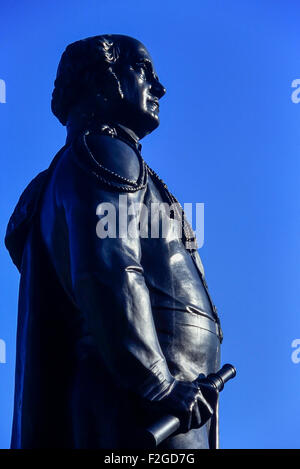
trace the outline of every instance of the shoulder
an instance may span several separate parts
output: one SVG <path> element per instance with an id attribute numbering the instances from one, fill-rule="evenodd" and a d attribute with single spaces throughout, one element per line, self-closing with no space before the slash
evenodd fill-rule
<path id="1" fill-rule="evenodd" d="M 76 174 L 80 173 L 83 179 L 87 177 L 90 181 L 91 185 L 96 185 L 98 189 L 121 192 L 136 192 L 143 188 L 147 185 L 147 168 L 140 154 L 134 150 L 131 146 L 118 138 L 111 137 L 106 135 L 81 134 L 76 137 L 71 144 L 70 151 L 72 163 L 76 168 Z"/>
<path id="2" fill-rule="evenodd" d="M 143 161 L 130 146 L 123 142 L 108 136 L 100 135 L 97 139 L 89 137 L 86 147 L 84 140 L 83 135 L 79 135 L 64 152 L 55 168 L 51 180 L 51 185 L 56 195 L 56 199 L 59 204 L 63 201 L 63 205 L 68 201 L 73 203 L 78 199 L 81 204 L 88 202 L 93 206 L 95 200 L 111 200 L 120 193 L 128 192 L 127 193 L 135 194 L 138 199 L 142 196 L 138 194 L 140 190 L 146 188 L 148 179 L 146 166 Z"/>
<path id="3" fill-rule="evenodd" d="M 131 147 L 121 140 L 105 135 L 93 134 L 83 135 L 83 144 L 87 153 L 90 158 L 94 159 L 99 166 L 99 170 L 106 171 L 106 174 L 117 175 L 134 183 L 136 183 L 140 177 L 141 167 L 140 161 L 135 151 Z"/>

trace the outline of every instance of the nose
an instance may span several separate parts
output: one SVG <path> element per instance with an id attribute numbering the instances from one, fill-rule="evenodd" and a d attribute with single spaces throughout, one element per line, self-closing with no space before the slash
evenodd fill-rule
<path id="1" fill-rule="evenodd" d="M 166 91 L 165 87 L 157 80 L 156 80 L 152 83 L 151 88 L 151 93 L 159 99 L 163 97 L 165 95 Z"/>

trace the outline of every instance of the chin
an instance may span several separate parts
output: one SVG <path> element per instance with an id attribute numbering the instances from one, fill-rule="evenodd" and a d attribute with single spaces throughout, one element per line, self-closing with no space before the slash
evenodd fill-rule
<path id="1" fill-rule="evenodd" d="M 147 129 L 147 133 L 145 134 L 148 134 L 155 130 L 159 125 L 160 124 L 160 120 L 158 114 L 153 112 L 149 113 L 147 113 L 147 114 L 144 118 L 144 128 Z"/>
<path id="2" fill-rule="evenodd" d="M 157 113 L 147 111 L 149 112 L 145 112 L 136 114 L 133 122 L 131 122 L 131 129 L 137 134 L 140 139 L 154 131 L 159 125 L 160 121 Z"/>

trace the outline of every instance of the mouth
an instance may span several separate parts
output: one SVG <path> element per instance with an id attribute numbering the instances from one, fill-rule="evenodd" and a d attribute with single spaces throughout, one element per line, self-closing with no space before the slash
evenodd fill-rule
<path id="1" fill-rule="evenodd" d="M 158 99 L 149 99 L 148 102 L 150 108 L 152 112 L 159 112 L 159 103 Z"/>

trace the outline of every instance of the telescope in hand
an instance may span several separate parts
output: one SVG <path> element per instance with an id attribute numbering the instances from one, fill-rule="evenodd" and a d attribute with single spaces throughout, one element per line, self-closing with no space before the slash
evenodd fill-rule
<path id="1" fill-rule="evenodd" d="M 165 415 L 159 420 L 151 425 L 146 429 L 147 437 L 156 447 L 163 441 L 170 436 L 179 429 L 180 425 L 180 421 L 177 417 L 170 415 Z M 218 392 L 222 391 L 226 382 L 236 376 L 236 370 L 234 366 L 230 364 L 225 364 L 217 373 L 213 373 L 209 375 L 205 378 L 200 377 L 195 381 L 204 384 L 209 384 L 213 386 Z"/>

